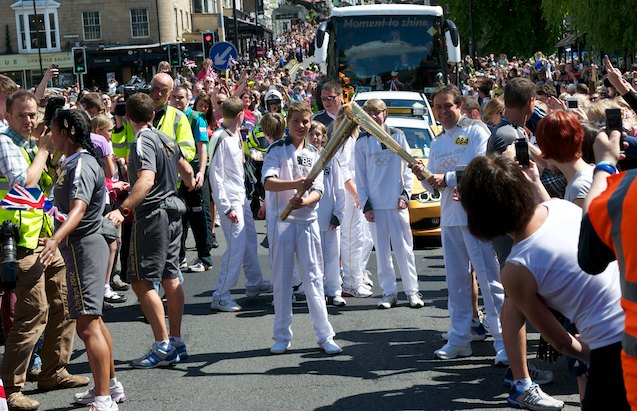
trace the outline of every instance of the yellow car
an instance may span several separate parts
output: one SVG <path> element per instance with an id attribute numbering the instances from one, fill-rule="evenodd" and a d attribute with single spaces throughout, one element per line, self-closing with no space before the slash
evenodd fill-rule
<path id="1" fill-rule="evenodd" d="M 439 237 L 441 232 L 440 225 L 440 205 L 441 193 L 437 192 L 431 193 L 424 188 L 418 179 L 414 179 L 409 206 L 410 222 L 413 236 Z M 429 153 L 430 147 L 434 134 L 426 121 L 422 119 L 406 118 L 388 116 L 385 123 L 388 126 L 398 128 L 404 132 L 411 150 L 411 154 L 416 158 L 422 159 L 426 166 Z"/>

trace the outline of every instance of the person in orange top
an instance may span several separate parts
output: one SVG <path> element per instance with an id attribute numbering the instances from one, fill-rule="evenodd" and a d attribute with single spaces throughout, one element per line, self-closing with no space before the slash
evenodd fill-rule
<path id="1" fill-rule="evenodd" d="M 637 409 L 637 247 L 637 230 L 637 173 L 635 169 L 619 173 L 616 166 L 620 158 L 620 132 L 612 131 L 609 136 L 604 132 L 599 133 L 594 144 L 594 150 L 597 163 L 592 184 L 584 204 L 584 213 L 580 234 L 578 261 L 581 268 L 591 274 L 597 274 L 603 271 L 608 263 L 616 259 L 619 263 L 622 294 L 621 303 L 625 313 L 625 325 L 622 343 L 622 366 L 627 397 L 632 409 Z"/>

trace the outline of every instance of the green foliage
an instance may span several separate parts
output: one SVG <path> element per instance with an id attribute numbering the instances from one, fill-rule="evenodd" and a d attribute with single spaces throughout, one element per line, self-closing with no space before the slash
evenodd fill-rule
<path id="1" fill-rule="evenodd" d="M 560 38 L 561 25 L 549 24 L 544 18 L 540 2 L 534 1 L 500 0 L 471 0 L 472 8 L 468 0 L 448 0 L 449 8 L 449 18 L 455 21 L 459 28 L 466 50 L 470 33 L 470 19 L 473 18 L 473 29 L 477 53 L 482 55 L 490 53 L 505 53 L 511 56 L 530 56 L 535 52 L 539 50 L 550 53 L 554 50 L 554 45 Z"/>
<path id="2" fill-rule="evenodd" d="M 561 24 L 562 20 L 567 16 L 570 21 L 572 31 L 586 33 L 586 39 L 587 47 L 610 52 L 626 50 L 634 50 L 637 43 L 637 27 L 634 23 L 634 12 L 635 4 L 634 0 L 607 0 L 601 1 L 579 0 L 542 0 L 542 8 L 551 25 Z"/>

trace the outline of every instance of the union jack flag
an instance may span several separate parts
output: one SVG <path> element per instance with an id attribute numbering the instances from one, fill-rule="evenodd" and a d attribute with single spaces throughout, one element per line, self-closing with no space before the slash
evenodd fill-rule
<path id="1" fill-rule="evenodd" d="M 3 200 L 0 203 L 0 207 L 9 210 L 34 210 L 32 209 L 42 210 L 48 215 L 62 222 L 66 221 L 67 215 L 59 211 L 57 207 L 49 200 L 39 188 L 25 188 L 16 184 L 5 196 Z"/>

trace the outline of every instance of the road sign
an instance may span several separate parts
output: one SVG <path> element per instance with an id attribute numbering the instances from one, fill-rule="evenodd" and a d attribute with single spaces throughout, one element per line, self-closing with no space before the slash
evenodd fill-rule
<path id="1" fill-rule="evenodd" d="M 231 60 L 237 61 L 238 55 L 237 50 L 234 45 L 228 42 L 219 42 L 214 45 L 210 51 L 209 57 L 212 61 L 214 67 L 219 70 L 224 70 L 228 69 L 229 64 Z"/>
<path id="2" fill-rule="evenodd" d="M 256 57 L 259 58 L 263 58 L 265 54 L 265 49 L 261 47 L 258 47 L 256 50 Z"/>

